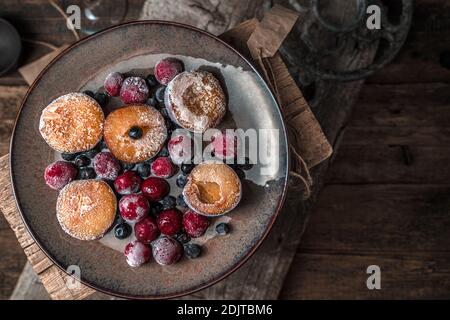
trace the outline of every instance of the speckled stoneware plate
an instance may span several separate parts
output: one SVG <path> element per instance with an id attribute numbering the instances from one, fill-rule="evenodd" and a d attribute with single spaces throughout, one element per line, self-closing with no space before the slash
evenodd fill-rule
<path id="1" fill-rule="evenodd" d="M 166 298 L 184 295 L 206 287 L 224 278 L 243 264 L 259 246 L 271 228 L 282 206 L 286 189 L 288 166 L 287 138 L 281 114 L 275 100 L 265 83 L 248 61 L 232 48 L 217 38 L 203 31 L 180 24 L 150 21 L 140 21 L 113 27 L 89 37 L 73 45 L 57 57 L 41 74 L 32 86 L 24 100 L 15 127 L 10 149 L 11 173 L 15 196 L 22 216 L 30 232 L 43 251 L 60 267 L 65 271 L 70 264 L 80 266 L 82 283 L 106 293 L 128 298 Z M 163 267 L 152 261 L 139 268 L 129 268 L 121 250 L 130 239 L 117 243 L 109 233 L 102 241 L 83 242 L 70 237 L 63 232 L 56 219 L 55 206 L 58 193 L 45 186 L 43 176 L 44 168 L 58 157 L 40 136 L 38 128 L 41 111 L 55 98 L 65 93 L 87 89 L 98 90 L 108 72 L 115 71 L 137 74 L 150 72 L 156 61 L 165 56 L 176 56 L 183 61 L 187 69 L 206 69 L 216 74 L 226 89 L 228 97 L 228 113 L 220 128 L 273 129 L 265 132 L 279 132 L 272 137 L 270 161 L 256 164 L 252 169 L 246 172 L 246 178 L 242 181 L 243 195 L 240 204 L 228 214 L 214 220 L 205 235 L 196 241 L 202 243 L 203 251 L 201 258 L 190 260 L 184 258 L 176 264 Z M 225 219 L 232 226 L 232 232 L 225 236 L 215 236 L 214 226 Z M 118 103 L 113 99 L 108 108 L 115 108 Z M 172 194 L 181 192 L 173 187 Z"/>

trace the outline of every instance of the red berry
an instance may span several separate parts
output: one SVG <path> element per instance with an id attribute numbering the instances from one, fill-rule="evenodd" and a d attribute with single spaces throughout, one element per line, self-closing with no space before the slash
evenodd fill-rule
<path id="1" fill-rule="evenodd" d="M 189 162 L 192 156 L 192 139 L 186 134 L 174 134 L 168 143 L 168 149 L 171 159 L 174 163 L 178 165 Z"/>
<path id="2" fill-rule="evenodd" d="M 220 159 L 231 159 L 237 156 L 239 144 L 238 137 L 234 132 L 224 131 L 226 132 L 221 132 L 213 135 L 212 140 L 212 150 L 216 156 Z"/>
<path id="3" fill-rule="evenodd" d="M 130 195 L 126 195 L 121 198 L 119 202 L 119 211 L 122 218 L 127 221 L 132 223 L 137 222 L 143 219 L 149 213 L 150 207 L 148 200 L 141 194 L 132 194 Z"/>
<path id="4" fill-rule="evenodd" d="M 105 79 L 104 84 L 104 88 L 107 93 L 112 96 L 119 96 L 121 87 L 124 80 L 124 76 L 121 73 L 117 72 L 113 72 L 108 75 Z"/>
<path id="5" fill-rule="evenodd" d="M 164 210 L 158 215 L 157 220 L 158 227 L 161 232 L 162 233 L 168 236 L 173 236 L 181 230 L 182 226 L 182 219 L 181 212 L 176 209 L 168 209 Z"/>
<path id="6" fill-rule="evenodd" d="M 132 241 L 125 247 L 124 254 L 126 258 L 127 263 L 132 267 L 137 267 L 149 261 L 150 259 L 150 248 L 144 244 L 138 241 Z"/>
<path id="7" fill-rule="evenodd" d="M 137 193 L 140 189 L 140 187 L 142 180 L 134 171 L 127 171 L 117 177 L 114 183 L 115 190 L 120 194 L 122 195 L 126 195 L 134 193 Z"/>
<path id="8" fill-rule="evenodd" d="M 109 152 L 99 152 L 94 158 L 93 164 L 95 172 L 99 178 L 104 179 L 110 180 L 114 180 L 118 177 L 121 170 L 121 166 L 119 161 Z"/>
<path id="9" fill-rule="evenodd" d="M 191 210 L 187 210 L 183 217 L 183 226 L 186 233 L 192 238 L 196 238 L 202 236 L 205 232 L 210 224 L 210 220 L 206 217 L 196 213 Z"/>
<path id="10" fill-rule="evenodd" d="M 66 185 L 75 179 L 77 175 L 78 171 L 76 167 L 71 163 L 63 161 L 57 161 L 47 166 L 45 170 L 44 177 L 45 183 L 51 188 L 55 190 L 60 190 Z"/>
<path id="11" fill-rule="evenodd" d="M 166 58 L 161 60 L 156 64 L 155 69 L 155 76 L 158 82 L 164 85 L 166 85 L 177 75 L 183 71 L 183 65 L 181 61 L 173 58 Z"/>
<path id="12" fill-rule="evenodd" d="M 146 179 L 145 179 L 142 184 L 141 186 L 141 190 L 145 197 L 150 201 L 158 201 L 165 197 L 170 191 L 170 186 L 167 181 L 161 178 L 157 177 L 150 177 Z"/>
<path id="13" fill-rule="evenodd" d="M 183 253 L 183 247 L 175 240 L 171 238 L 165 237 L 161 237 L 153 243 L 152 250 L 153 256 L 156 262 L 161 265 L 169 265 L 174 263 L 178 261 L 181 257 Z"/>
<path id="14" fill-rule="evenodd" d="M 136 235 L 137 240 L 141 241 L 142 243 L 149 244 L 154 240 L 160 235 L 160 232 L 157 226 L 157 224 L 154 218 L 150 216 L 149 216 L 136 223 L 134 227 L 135 237 Z"/>
<path id="15" fill-rule="evenodd" d="M 127 77 L 123 82 L 122 86 L 120 90 L 120 97 L 123 102 L 127 104 L 136 103 L 142 103 L 146 101 L 149 95 L 149 89 L 147 84 L 143 78 L 137 77 Z"/>
<path id="16" fill-rule="evenodd" d="M 152 174 L 158 177 L 164 178 L 168 178 L 172 176 L 175 172 L 175 168 L 170 159 L 171 158 L 165 157 L 159 157 L 151 163 L 151 170 Z"/>

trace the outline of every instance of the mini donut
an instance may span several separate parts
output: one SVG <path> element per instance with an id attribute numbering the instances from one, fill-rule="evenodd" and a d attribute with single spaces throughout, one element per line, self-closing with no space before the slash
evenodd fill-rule
<path id="1" fill-rule="evenodd" d="M 70 183 L 63 188 L 60 193 L 57 200 L 57 219 L 62 228 L 66 233 L 75 238 L 81 240 L 93 240 L 101 237 L 106 233 L 113 223 L 116 215 L 117 200 L 113 191 L 107 183 L 100 180 L 79 180 Z"/>
<path id="2" fill-rule="evenodd" d="M 219 82 L 211 73 L 203 71 L 196 71 L 194 72 L 183 72 L 178 75 L 169 83 L 165 92 L 165 105 L 172 120 L 180 126 L 192 132 L 204 132 L 209 128 L 217 126 L 223 118 L 226 112 L 226 99 L 222 88 Z"/>
<path id="3" fill-rule="evenodd" d="M 194 168 L 188 177 L 188 181 L 183 190 L 183 194 L 185 201 L 189 208 L 200 214 L 208 216 L 217 216 L 228 212 L 235 208 L 241 199 L 242 192 L 242 188 L 240 180 L 238 176 L 232 168 L 221 162 L 210 161 L 201 163 Z"/>
<path id="4" fill-rule="evenodd" d="M 167 130 L 164 118 L 155 108 L 144 105 L 137 104 L 135 105 L 129 105 L 116 110 L 109 114 L 105 122 L 104 137 L 106 143 L 111 153 L 118 159 L 127 163 L 138 163 L 149 159 L 155 156 L 160 150 L 164 144 L 167 137 Z M 138 138 L 134 138 L 130 137 L 130 130 L 133 128 L 138 128 L 142 131 L 142 136 Z"/>
<path id="5" fill-rule="evenodd" d="M 49 146 L 61 153 L 75 153 L 89 150 L 96 146 L 102 137 L 104 118 L 104 114 L 100 105 L 92 98 L 85 94 L 73 92 L 61 96 L 50 103 L 41 113 L 39 129 L 42 136 Z"/>

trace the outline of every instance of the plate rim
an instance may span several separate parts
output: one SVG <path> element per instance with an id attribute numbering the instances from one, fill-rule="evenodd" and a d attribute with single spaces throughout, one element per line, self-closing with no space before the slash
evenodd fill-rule
<path id="1" fill-rule="evenodd" d="M 262 84 L 268 91 L 273 101 L 277 107 L 277 111 L 281 120 L 281 125 L 286 144 L 286 173 L 284 177 L 283 190 L 275 211 L 268 225 L 263 234 L 247 253 L 236 263 L 222 274 L 205 283 L 183 290 L 167 294 L 156 295 L 152 294 L 146 295 L 131 295 L 118 293 L 91 283 L 80 278 L 78 282 L 96 291 L 109 295 L 125 299 L 138 299 L 145 300 L 170 299 L 185 296 L 207 288 L 225 279 L 243 266 L 255 253 L 266 239 L 279 215 L 286 199 L 287 188 L 289 180 L 290 162 L 289 137 L 284 116 L 272 90 L 253 63 L 236 49 L 218 37 L 209 32 L 193 26 L 177 22 L 162 20 L 133 20 L 127 22 L 111 26 L 75 42 L 60 52 L 39 74 L 28 89 L 22 101 L 14 123 L 9 148 L 9 172 L 14 199 L 21 218 L 28 232 L 38 247 L 53 264 L 67 275 L 72 276 L 65 269 L 40 242 L 34 233 L 23 212 L 17 197 L 17 193 L 13 170 L 13 147 L 16 135 L 16 131 L 21 114 L 28 97 L 47 70 L 52 67 L 54 63 L 71 50 L 96 37 L 108 32 L 112 32 L 116 29 L 126 26 L 144 24 L 153 24 L 173 26 L 186 29 L 200 33 L 217 41 L 229 49 L 245 61 L 256 75 L 262 80 Z"/>

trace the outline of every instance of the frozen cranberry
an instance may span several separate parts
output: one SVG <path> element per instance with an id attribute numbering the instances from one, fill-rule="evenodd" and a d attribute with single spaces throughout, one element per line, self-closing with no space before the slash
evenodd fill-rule
<path id="1" fill-rule="evenodd" d="M 121 87 L 124 80 L 124 76 L 121 73 L 117 72 L 113 72 L 108 75 L 105 79 L 104 84 L 104 88 L 107 93 L 112 96 L 119 96 Z"/>
<path id="2" fill-rule="evenodd" d="M 59 190 L 72 181 L 76 178 L 78 171 L 76 167 L 71 163 L 63 161 L 56 161 L 46 167 L 44 175 L 45 183 L 51 188 L 55 190 Z"/>
<path id="3" fill-rule="evenodd" d="M 155 69 L 155 76 L 158 82 L 164 85 L 166 85 L 177 75 L 183 71 L 183 65 L 181 61 L 173 58 L 166 58 L 161 60 L 156 64 Z"/>
<path id="4" fill-rule="evenodd" d="M 172 176 L 175 172 L 175 168 L 171 161 L 168 157 L 160 157 L 156 159 L 151 163 L 151 170 L 152 174 L 158 177 L 164 178 L 168 178 Z"/>
<path id="5" fill-rule="evenodd" d="M 173 134 L 171 138 L 168 143 L 168 149 L 171 159 L 175 164 L 179 165 L 183 163 L 189 162 L 192 157 L 192 141 L 190 137 L 186 134 L 180 133 L 176 133 L 178 134 Z"/>
<path id="6" fill-rule="evenodd" d="M 121 169 L 121 164 L 111 153 L 107 152 L 99 152 L 94 158 L 93 166 L 96 173 L 99 178 L 104 179 L 111 180 L 115 180 L 119 176 Z"/>
<path id="7" fill-rule="evenodd" d="M 149 201 L 158 201 L 165 197 L 170 191 L 170 187 L 167 181 L 161 178 L 157 177 L 150 177 L 146 179 L 142 182 L 141 189 L 142 192 Z"/>
<path id="8" fill-rule="evenodd" d="M 143 219 L 137 223 L 135 224 L 134 229 L 135 235 L 137 239 L 138 240 L 146 244 L 150 244 L 153 241 L 159 236 L 160 232 L 157 226 L 157 224 L 154 218 L 150 216 Z"/>
<path id="9" fill-rule="evenodd" d="M 127 77 L 123 82 L 122 86 L 120 90 L 120 97 L 123 102 L 127 104 L 136 103 L 144 103 L 148 99 L 149 93 L 149 89 L 147 84 L 143 78 L 137 77 Z"/>
<path id="10" fill-rule="evenodd" d="M 124 252 L 124 254 L 126 258 L 127 263 L 132 267 L 137 267 L 142 265 L 150 260 L 151 253 L 150 252 L 150 248 L 144 244 L 138 241 L 133 241 L 126 245 Z"/>
<path id="11" fill-rule="evenodd" d="M 178 241 L 174 239 L 166 237 L 161 237 L 153 243 L 152 250 L 153 256 L 156 262 L 161 265 L 169 265 L 174 263 L 178 261 L 181 257 L 183 253 L 183 248 Z"/>
<path id="12" fill-rule="evenodd" d="M 136 193 L 140 190 L 140 186 L 142 181 L 140 177 L 133 171 L 127 171 L 117 177 L 114 183 L 115 190 L 120 194 L 122 195 L 126 195 L 134 193 Z"/>
<path id="13" fill-rule="evenodd" d="M 159 230 L 164 234 L 168 236 L 173 236 L 181 230 L 182 226 L 182 219 L 181 212 L 176 209 L 168 209 L 161 212 L 157 218 L 157 222 Z"/>
<path id="14" fill-rule="evenodd" d="M 127 221 L 131 223 L 140 221 L 148 214 L 150 210 L 150 206 L 148 200 L 141 194 L 134 194 L 130 195 L 126 195 L 121 198 L 119 202 L 119 211 L 122 218 Z"/>
<path id="15" fill-rule="evenodd" d="M 210 220 L 206 217 L 198 214 L 191 210 L 187 210 L 183 217 L 183 226 L 185 231 L 191 238 L 195 238 L 199 237 L 203 235 L 207 229 L 210 223 Z"/>
<path id="16" fill-rule="evenodd" d="M 225 131 L 223 132 L 219 132 L 213 135 L 212 140 L 212 151 L 214 151 L 215 156 L 221 159 L 231 159 L 237 156 L 238 152 L 239 143 L 238 136 L 234 132 L 230 131 Z"/>

